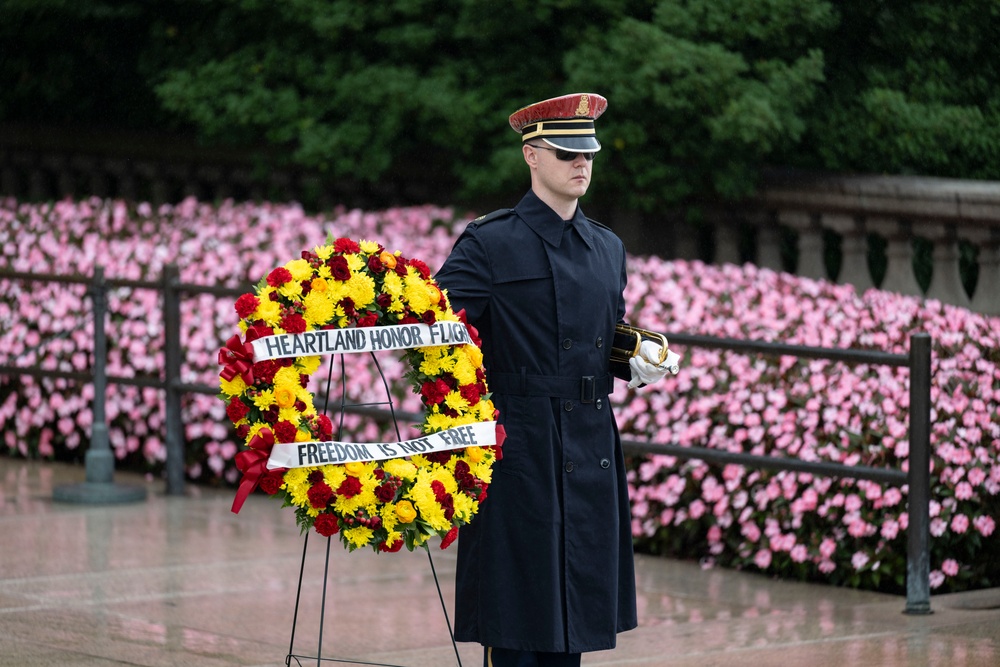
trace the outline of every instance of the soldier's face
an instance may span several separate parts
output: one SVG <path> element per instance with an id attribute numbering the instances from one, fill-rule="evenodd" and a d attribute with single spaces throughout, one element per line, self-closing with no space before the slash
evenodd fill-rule
<path id="1" fill-rule="evenodd" d="M 587 160 L 583 153 L 578 154 L 570 161 L 558 160 L 554 151 L 541 148 L 533 148 L 537 178 L 539 185 L 556 196 L 566 199 L 577 199 L 583 196 L 589 187 L 592 173 L 592 162 Z"/>

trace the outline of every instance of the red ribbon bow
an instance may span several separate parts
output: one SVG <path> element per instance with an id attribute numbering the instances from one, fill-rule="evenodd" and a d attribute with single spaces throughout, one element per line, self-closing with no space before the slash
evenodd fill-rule
<path id="1" fill-rule="evenodd" d="M 254 381 L 253 374 L 253 365 L 254 351 L 251 342 L 261 336 L 259 332 L 252 328 L 247 331 L 245 343 L 241 341 L 238 335 L 234 335 L 227 341 L 226 346 L 219 350 L 218 363 L 224 366 L 221 376 L 227 381 L 232 381 L 237 375 L 241 376 L 247 385 L 253 385 Z"/>
<path id="2" fill-rule="evenodd" d="M 249 449 L 239 452 L 235 457 L 235 465 L 243 474 L 235 496 L 231 511 L 238 514 L 248 496 L 258 485 L 261 477 L 268 472 L 266 465 L 275 441 L 273 432 L 268 428 L 262 428 L 248 443 Z"/>

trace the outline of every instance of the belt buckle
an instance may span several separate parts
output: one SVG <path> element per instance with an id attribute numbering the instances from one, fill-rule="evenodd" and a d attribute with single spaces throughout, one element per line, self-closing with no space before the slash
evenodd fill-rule
<path id="1" fill-rule="evenodd" d="M 594 403 L 596 396 L 596 387 L 595 376 L 581 376 L 581 389 L 580 402 L 583 404 Z"/>

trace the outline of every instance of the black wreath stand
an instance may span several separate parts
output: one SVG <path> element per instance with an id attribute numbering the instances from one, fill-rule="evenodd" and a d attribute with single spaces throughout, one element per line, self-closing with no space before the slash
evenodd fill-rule
<path id="1" fill-rule="evenodd" d="M 295 654 L 295 637 L 298 620 L 306 558 L 309 542 L 309 531 L 306 531 L 303 543 L 303 549 L 290 637 L 289 651 L 285 661 L 286 667 L 291 667 L 292 663 L 300 667 L 306 662 L 314 660 L 318 667 L 324 662 L 348 663 L 381 667 L 403 667 L 386 663 L 380 663 L 349 659 L 323 657 L 323 639 L 330 564 L 330 555 L 332 536 L 326 538 L 324 570 L 319 619 L 319 632 L 316 656 Z M 397 440 L 402 440 L 394 409 L 394 404 L 387 380 L 375 354 L 369 353 L 381 379 L 386 395 L 386 401 L 377 403 L 351 404 L 346 403 L 346 378 L 344 357 L 340 354 L 340 402 L 337 408 L 339 413 L 338 426 L 338 440 L 342 439 L 343 435 L 345 413 L 351 408 L 368 407 L 383 405 L 388 407 L 395 432 Z M 458 667 L 463 667 L 457 646 L 431 553 L 425 543 L 424 548 L 426 552 L 457 662 Z M 324 413 L 329 413 L 330 394 L 329 389 L 332 385 L 333 365 L 331 361 L 327 383 L 328 389 L 324 403 Z"/>

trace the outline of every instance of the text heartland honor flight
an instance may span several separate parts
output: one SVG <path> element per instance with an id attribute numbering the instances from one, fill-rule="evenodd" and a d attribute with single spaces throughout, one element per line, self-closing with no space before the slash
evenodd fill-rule
<path id="1" fill-rule="evenodd" d="M 295 334 L 280 334 L 259 338 L 252 341 L 255 361 L 313 355 L 325 355 L 407 349 L 445 345 L 473 344 L 464 323 L 443 321 L 432 324 L 414 324 L 344 329 L 314 330 Z"/>

